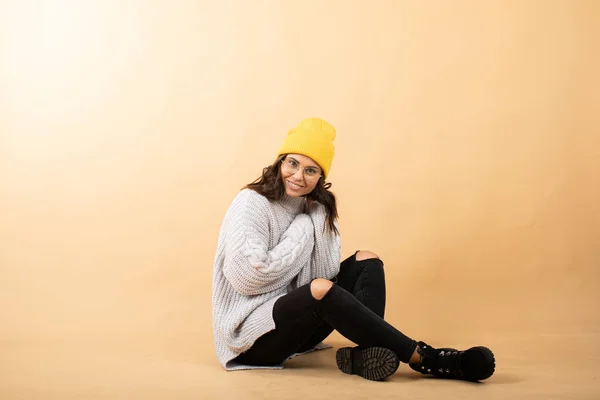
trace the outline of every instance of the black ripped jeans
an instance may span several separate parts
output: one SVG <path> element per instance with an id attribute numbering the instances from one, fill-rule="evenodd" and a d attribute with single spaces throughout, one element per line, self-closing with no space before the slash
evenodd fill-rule
<path id="1" fill-rule="evenodd" d="M 417 345 L 416 341 L 406 336 L 384 320 L 386 293 L 385 278 L 382 260 L 372 259 L 356 261 L 356 253 L 341 263 L 339 275 L 333 280 L 335 284 L 320 301 L 312 297 L 309 284 L 300 287 L 277 300 L 274 306 L 273 313 L 276 328 L 258 338 L 250 349 L 236 358 L 238 362 L 248 365 L 263 366 L 279 365 L 291 355 L 309 350 L 321 342 L 335 330 L 361 347 L 381 346 L 390 349 L 396 353 L 401 361 L 408 363 Z"/>

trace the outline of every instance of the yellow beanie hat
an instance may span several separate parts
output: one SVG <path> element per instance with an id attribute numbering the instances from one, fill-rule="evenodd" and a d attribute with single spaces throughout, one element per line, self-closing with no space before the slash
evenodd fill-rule
<path id="1" fill-rule="evenodd" d="M 334 154 L 334 146 L 333 142 L 336 136 L 336 131 L 334 127 L 322 119 L 318 118 L 306 118 L 295 128 L 290 130 L 282 146 L 279 151 L 278 156 L 284 154 L 300 154 L 311 158 L 321 167 L 326 178 L 330 170 Z"/>

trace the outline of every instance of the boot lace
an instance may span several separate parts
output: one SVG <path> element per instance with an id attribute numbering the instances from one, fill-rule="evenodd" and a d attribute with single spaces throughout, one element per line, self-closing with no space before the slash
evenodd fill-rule
<path id="1" fill-rule="evenodd" d="M 438 373 L 444 376 L 460 377 L 464 374 L 461 368 L 460 357 L 461 352 L 457 350 L 439 350 L 436 359 L 435 368 Z"/>

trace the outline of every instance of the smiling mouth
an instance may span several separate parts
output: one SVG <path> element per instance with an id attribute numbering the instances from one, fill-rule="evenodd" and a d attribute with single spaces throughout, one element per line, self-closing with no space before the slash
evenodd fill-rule
<path id="1" fill-rule="evenodd" d="M 303 187 L 288 180 L 287 181 L 288 183 L 292 188 L 299 189 Z"/>

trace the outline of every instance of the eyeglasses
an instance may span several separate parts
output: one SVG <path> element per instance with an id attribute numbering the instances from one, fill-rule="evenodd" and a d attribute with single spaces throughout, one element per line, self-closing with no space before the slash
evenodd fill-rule
<path id="1" fill-rule="evenodd" d="M 300 165 L 298 161 L 292 158 L 286 157 L 282 162 L 283 171 L 288 174 L 294 175 L 299 171 Z M 321 176 L 321 169 L 311 166 L 304 168 L 304 179 L 308 182 L 313 182 L 318 181 Z"/>

